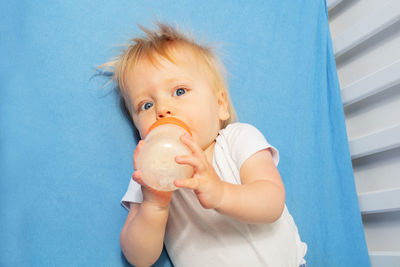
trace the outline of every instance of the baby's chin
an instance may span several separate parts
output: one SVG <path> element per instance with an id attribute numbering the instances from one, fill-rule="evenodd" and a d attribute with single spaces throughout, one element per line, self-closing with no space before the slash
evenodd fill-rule
<path id="1" fill-rule="evenodd" d="M 203 151 L 205 151 L 213 147 L 215 143 L 215 138 L 209 141 L 204 143 L 205 144 L 200 144 L 197 142 Z"/>

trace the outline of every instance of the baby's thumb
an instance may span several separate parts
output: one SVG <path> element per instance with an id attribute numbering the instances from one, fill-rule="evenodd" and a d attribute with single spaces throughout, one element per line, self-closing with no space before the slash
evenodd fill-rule
<path id="1" fill-rule="evenodd" d="M 140 140 L 136 147 L 135 152 L 134 150 L 133 161 L 134 168 L 135 170 L 137 169 L 136 164 L 136 160 L 138 156 L 141 149 L 145 143 L 145 141 L 144 140 Z"/>

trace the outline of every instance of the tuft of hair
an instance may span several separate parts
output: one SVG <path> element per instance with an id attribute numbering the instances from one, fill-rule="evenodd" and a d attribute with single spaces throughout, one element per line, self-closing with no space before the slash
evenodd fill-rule
<path id="1" fill-rule="evenodd" d="M 185 47 L 189 48 L 200 64 L 209 76 L 212 82 L 215 92 L 223 92 L 228 101 L 228 110 L 230 114 L 230 118 L 221 124 L 223 129 L 229 124 L 238 120 L 230 98 L 226 80 L 226 70 L 214 51 L 213 48 L 197 43 L 192 34 L 183 34 L 181 30 L 166 23 L 162 23 L 156 20 L 156 28 L 152 30 L 141 25 L 137 25 L 145 35 L 133 38 L 124 47 L 123 51 L 115 58 L 97 67 L 97 70 L 103 69 L 103 73 L 111 73 L 111 80 L 117 85 L 120 90 L 122 95 L 126 101 L 124 92 L 126 91 L 125 80 L 127 73 L 132 70 L 139 60 L 143 58 L 149 59 L 151 63 L 156 66 L 159 64 L 160 57 L 168 60 L 175 64 L 175 59 L 177 48 Z"/>

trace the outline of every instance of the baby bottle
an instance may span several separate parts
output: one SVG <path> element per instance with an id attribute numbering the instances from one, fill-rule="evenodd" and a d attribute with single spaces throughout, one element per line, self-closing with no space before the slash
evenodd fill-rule
<path id="1" fill-rule="evenodd" d="M 141 172 L 141 176 L 146 185 L 160 191 L 172 191 L 178 188 L 174 186 L 174 181 L 177 179 L 190 178 L 193 174 L 193 168 L 186 164 L 177 164 L 174 158 L 179 155 L 190 155 L 191 153 L 190 149 L 179 140 L 184 133 L 191 133 L 188 126 L 182 121 L 173 117 L 165 117 L 155 122 L 150 128 L 145 138 L 145 143 L 141 149 L 136 159 L 136 163 L 137 169 Z"/>

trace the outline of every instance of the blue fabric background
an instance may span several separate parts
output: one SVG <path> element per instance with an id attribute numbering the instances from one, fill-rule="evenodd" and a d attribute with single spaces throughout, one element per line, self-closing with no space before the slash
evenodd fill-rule
<path id="1" fill-rule="evenodd" d="M 136 142 L 132 126 L 120 109 L 118 96 L 110 86 L 103 88 L 106 78 L 93 75 L 95 67 L 119 53 L 117 45 L 125 43 L 139 31 L 136 22 L 149 27 L 156 16 L 161 21 L 177 23 L 185 29 L 192 29 L 198 40 L 223 45 L 223 59 L 230 73 L 229 80 L 232 98 L 241 121 L 251 123 L 260 129 L 271 143 L 280 150 L 281 159 L 279 167 L 287 191 L 287 205 L 296 221 L 302 238 L 309 246 L 306 258 L 310 266 L 369 266 L 369 262 L 355 190 L 339 89 L 328 26 L 326 9 L 324 0 L 250 1 L 227 2 L 223 1 L 134 1 L 45 0 L 41 1 L 1 1 L 0 6 L 0 155 L 0 266 L 123 266 L 128 265 L 120 251 L 119 234 L 127 214 L 119 202 L 126 189 L 133 171 L 132 156 Z M 171 266 L 164 252 L 156 266 Z"/>

